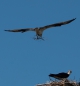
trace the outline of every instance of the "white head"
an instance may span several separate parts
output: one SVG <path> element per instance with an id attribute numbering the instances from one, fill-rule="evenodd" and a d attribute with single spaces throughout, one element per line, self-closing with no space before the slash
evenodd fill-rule
<path id="1" fill-rule="evenodd" d="M 67 74 L 71 74 L 72 72 L 70 69 L 67 73 Z"/>

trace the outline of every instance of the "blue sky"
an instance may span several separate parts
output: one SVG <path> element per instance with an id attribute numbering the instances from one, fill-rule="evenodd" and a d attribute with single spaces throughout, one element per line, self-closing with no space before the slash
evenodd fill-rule
<path id="1" fill-rule="evenodd" d="M 51 73 L 67 72 L 68 70 L 72 70 L 72 73 L 69 78 L 71 80 L 75 80 L 79 81 L 80 77 L 79 75 L 80 73 L 80 27 L 80 0 L 34 0 L 0 0 L 0 86 L 33 86 L 39 83 L 44 83 L 48 81 L 49 81 L 49 79 L 48 75 Z M 19 33 L 12 33 L 6 32 L 3 30 L 8 29 L 28 28 L 30 27 L 31 28 L 43 26 L 54 23 L 59 22 L 65 21 L 73 18 L 77 18 L 77 19 L 69 24 L 59 27 L 52 28 L 44 31 L 43 36 L 45 39 L 45 41 L 39 40 L 38 41 L 33 39 L 33 38 L 35 35 L 35 33 L 33 32 Z"/>

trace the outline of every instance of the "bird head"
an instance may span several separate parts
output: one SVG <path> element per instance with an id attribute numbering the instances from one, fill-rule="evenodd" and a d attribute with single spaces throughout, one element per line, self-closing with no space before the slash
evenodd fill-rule
<path id="1" fill-rule="evenodd" d="M 67 74 L 71 74 L 72 72 L 70 69 L 67 73 Z"/>

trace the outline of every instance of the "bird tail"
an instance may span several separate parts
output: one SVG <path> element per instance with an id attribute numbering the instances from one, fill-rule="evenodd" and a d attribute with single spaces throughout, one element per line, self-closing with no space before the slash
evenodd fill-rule
<path id="1" fill-rule="evenodd" d="M 54 74 L 49 74 L 49 77 L 54 77 L 56 75 Z"/>

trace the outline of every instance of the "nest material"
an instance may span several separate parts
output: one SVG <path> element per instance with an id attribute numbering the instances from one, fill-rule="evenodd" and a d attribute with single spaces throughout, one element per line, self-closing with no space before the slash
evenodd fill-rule
<path id="1" fill-rule="evenodd" d="M 68 80 L 66 79 L 67 80 L 56 81 L 52 81 L 48 83 L 42 84 L 38 84 L 35 86 L 80 86 L 77 82 Z"/>

